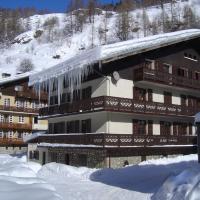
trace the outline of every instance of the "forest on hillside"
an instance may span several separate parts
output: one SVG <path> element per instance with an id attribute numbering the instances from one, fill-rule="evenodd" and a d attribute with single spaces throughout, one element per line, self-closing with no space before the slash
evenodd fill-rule
<path id="1" fill-rule="evenodd" d="M 176 4 L 178 3 L 174 0 L 146 0 L 140 1 L 126 0 L 122 0 L 117 3 L 102 5 L 96 0 L 90 0 L 86 1 L 82 0 L 71 0 L 66 10 L 66 15 L 67 19 L 62 31 L 62 34 L 58 34 L 54 29 L 57 24 L 59 23 L 57 17 L 53 16 L 49 18 L 42 24 L 38 23 L 38 27 L 43 27 L 49 33 L 47 39 L 51 42 L 58 37 L 70 37 L 76 33 L 82 32 L 85 24 L 91 24 L 92 30 L 96 20 L 95 16 L 101 15 L 104 12 L 103 22 L 98 30 L 99 37 L 104 45 L 110 42 L 107 40 L 108 24 L 108 20 L 113 16 L 113 12 L 118 14 L 115 21 L 115 35 L 121 42 L 132 38 L 132 33 L 135 33 L 142 28 L 144 36 L 153 35 L 163 32 L 169 32 L 191 28 L 199 28 L 199 24 L 200 20 L 198 15 L 194 12 L 190 6 L 186 5 L 182 14 Z M 48 11 L 39 11 L 34 8 L 4 9 L 0 7 L 0 43 L 8 45 L 12 43 L 15 37 L 24 32 L 31 30 L 30 17 L 37 14 L 45 14 L 50 12 Z M 156 6 L 161 8 L 162 12 L 152 21 L 150 20 L 146 10 L 151 6 Z M 132 15 L 136 9 L 141 9 L 142 12 L 141 16 L 135 16 L 142 19 L 142 26 Z M 167 2 L 170 8 L 166 12 L 164 6 Z M 96 33 L 93 29 L 91 32 L 92 38 Z"/>

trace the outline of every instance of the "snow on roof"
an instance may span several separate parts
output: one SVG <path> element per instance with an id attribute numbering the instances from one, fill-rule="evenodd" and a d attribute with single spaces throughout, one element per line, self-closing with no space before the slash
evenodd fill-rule
<path id="1" fill-rule="evenodd" d="M 32 74 L 34 73 L 32 72 L 25 72 L 27 73 L 18 74 L 14 76 L 12 76 L 5 78 L 0 78 L 0 85 L 1 85 L 14 81 L 20 80 L 26 78 L 27 78 Z"/>
<path id="2" fill-rule="evenodd" d="M 35 84 L 44 82 L 52 78 L 56 78 L 63 75 L 68 75 L 73 76 L 72 79 L 79 79 L 89 74 L 90 70 L 89 68 L 94 64 L 100 61 L 107 62 L 121 58 L 131 55 L 135 55 L 144 52 L 167 46 L 189 40 L 200 37 L 200 29 L 188 29 L 190 30 L 176 31 L 178 32 L 167 33 L 151 36 L 139 39 L 135 39 L 123 42 L 120 42 L 108 45 L 96 47 L 94 49 L 88 50 L 69 59 L 55 66 L 41 72 L 34 74 L 30 76 L 29 85 L 33 85 Z"/>
<path id="3" fill-rule="evenodd" d="M 35 139 L 40 137 L 38 136 L 42 136 L 46 134 L 46 131 L 40 131 L 33 133 L 34 134 L 24 136 L 23 139 L 24 142 L 30 142 L 28 141 Z"/>

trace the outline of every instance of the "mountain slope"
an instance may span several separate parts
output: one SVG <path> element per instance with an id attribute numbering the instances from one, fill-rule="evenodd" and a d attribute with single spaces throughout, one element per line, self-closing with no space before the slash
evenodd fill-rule
<path id="1" fill-rule="evenodd" d="M 117 28 L 119 21 L 119 14 L 114 12 L 107 13 L 104 11 L 100 11 L 94 18 L 94 24 L 90 23 L 88 19 L 86 19 L 86 23 L 83 24 L 82 31 L 75 31 L 69 34 L 68 28 L 71 21 L 71 16 L 64 14 L 57 14 L 37 15 L 21 20 L 23 26 L 29 26 L 29 31 L 23 33 L 17 37 L 15 39 L 9 47 L 0 49 L 0 73 L 9 73 L 14 75 L 18 72 L 21 61 L 25 59 L 30 59 L 34 66 L 34 71 L 39 71 L 48 68 L 57 64 L 92 47 L 108 43 L 114 43 L 120 41 Z M 130 18 L 130 26 L 131 28 L 127 39 L 140 38 L 149 35 L 157 34 L 163 32 L 163 30 L 160 19 L 162 12 L 160 6 L 146 8 L 145 13 L 143 9 L 138 9 L 131 12 L 129 16 Z M 197 0 L 191 0 L 187 1 L 178 1 L 172 9 L 171 4 L 164 4 L 164 13 L 167 20 L 170 20 L 172 11 L 176 14 L 176 18 L 179 19 L 179 24 L 185 22 L 185 11 L 184 13 L 185 6 L 191 8 L 196 17 L 200 18 L 200 2 Z M 145 15 L 146 23 L 144 25 L 144 13 Z M 51 24 L 52 20 L 54 20 L 54 25 Z M 75 20 L 73 15 L 72 21 Z"/>

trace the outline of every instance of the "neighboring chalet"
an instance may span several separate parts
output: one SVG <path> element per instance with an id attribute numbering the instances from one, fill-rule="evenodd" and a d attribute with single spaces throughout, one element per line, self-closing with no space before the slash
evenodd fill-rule
<path id="1" fill-rule="evenodd" d="M 30 84 L 41 85 L 49 84 L 49 103 L 48 107 L 40 109 L 40 119 L 48 119 L 49 126 L 47 135 L 43 135 L 29 140 L 29 155 L 37 155 L 33 158 L 44 164 L 50 162 L 59 162 L 77 166 L 100 167 L 118 167 L 129 162 L 129 164 L 136 163 L 150 158 L 178 154 L 188 154 L 196 152 L 196 139 L 194 123 L 194 116 L 200 109 L 200 30 L 187 30 L 142 38 L 99 47 L 82 53 L 50 69 L 30 77 Z M 79 83 L 81 74 L 83 81 Z M 61 87 L 53 87 L 58 84 Z"/>
<path id="2" fill-rule="evenodd" d="M 47 94 L 40 94 L 40 104 L 37 96 L 32 87 L 28 87 L 29 75 L 28 73 L 24 74 L 17 75 L 11 78 L 9 74 L 3 73 L 0 79 L 0 153 L 6 153 L 13 154 L 18 153 L 27 152 L 27 144 L 23 140 L 24 136 L 30 135 L 34 132 L 39 131 L 46 131 L 48 127 L 48 124 L 46 120 L 38 120 L 39 111 L 39 107 L 47 104 Z"/>

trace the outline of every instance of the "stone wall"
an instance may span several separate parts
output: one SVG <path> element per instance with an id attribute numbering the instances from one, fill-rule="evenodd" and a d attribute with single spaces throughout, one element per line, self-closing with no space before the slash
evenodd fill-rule
<path id="1" fill-rule="evenodd" d="M 49 148 L 48 151 L 48 158 L 47 162 L 55 162 L 67 164 L 74 166 L 86 166 L 92 168 L 101 168 L 106 166 L 105 157 L 106 159 L 106 152 L 105 150 L 93 149 L 89 149 L 83 148 L 85 149 L 73 148 Z M 66 157 L 68 157 L 68 161 L 70 161 L 67 163 Z"/>

